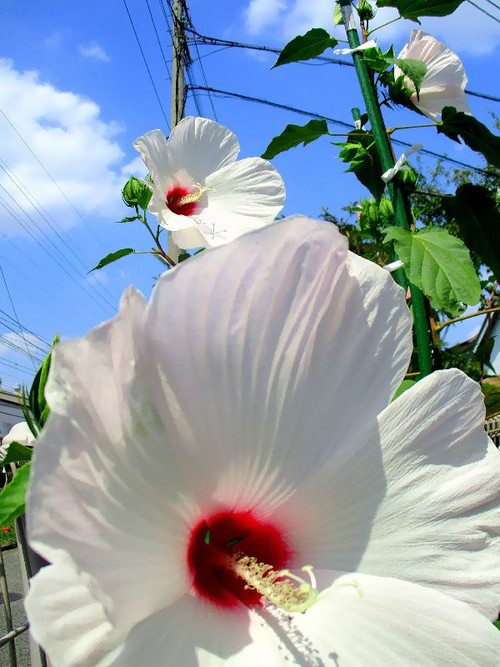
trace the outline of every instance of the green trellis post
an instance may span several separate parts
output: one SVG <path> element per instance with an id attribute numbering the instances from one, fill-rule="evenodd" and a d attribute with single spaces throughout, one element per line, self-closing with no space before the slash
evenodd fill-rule
<path id="1" fill-rule="evenodd" d="M 375 142 L 384 172 L 394 166 L 394 160 L 384 121 L 381 114 L 375 90 L 361 52 L 354 52 L 352 56 Z M 428 320 L 426 312 L 423 294 L 419 288 L 410 283 L 416 341 L 419 364 L 420 376 L 424 377 L 432 372 L 432 351 Z M 389 192 L 393 205 L 396 224 L 406 229 L 410 229 L 409 204 L 397 182 L 390 181 L 388 185 Z M 352 50 L 360 45 L 359 37 L 350 0 L 340 0 L 343 22 L 347 35 L 349 46 Z"/>

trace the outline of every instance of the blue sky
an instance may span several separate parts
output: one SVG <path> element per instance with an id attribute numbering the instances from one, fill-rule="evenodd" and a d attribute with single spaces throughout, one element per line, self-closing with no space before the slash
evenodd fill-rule
<path id="1" fill-rule="evenodd" d="M 87 271 L 109 252 L 125 246 L 148 250 L 148 239 L 138 226 L 113 224 L 128 212 L 120 201 L 120 189 L 131 172 L 141 175 L 140 161 L 131 144 L 136 137 L 158 126 L 168 134 L 165 118 L 170 116 L 170 38 L 160 0 L 126 0 L 129 10 L 162 104 L 161 108 L 147 72 L 123 0 L 77 3 L 64 0 L 4 0 L 0 7 L 0 20 L 3 28 L 0 63 L 0 268 L 0 375 L 6 387 L 29 382 L 34 368 L 56 331 L 64 338 L 79 336 L 115 313 L 122 290 L 132 282 L 148 295 L 162 266 L 147 255 L 127 258 L 99 272 L 88 275 Z M 292 65 L 270 71 L 274 56 L 250 51 L 199 45 L 191 45 L 193 82 L 216 88 L 298 107 L 349 122 L 351 106 L 363 106 L 353 69 L 337 65 Z M 293 36 L 317 25 L 332 29 L 333 0 L 203 0 L 190 0 L 189 5 L 193 23 L 199 34 L 281 48 Z M 325 205 L 333 212 L 367 194 L 337 159 L 338 150 L 325 138 L 308 147 L 295 149 L 273 160 L 288 187 L 285 214 L 302 213 L 316 217 Z M 454 49 L 464 61 L 471 90 L 498 95 L 498 67 L 500 26 L 466 1 L 451 18 L 423 20 L 422 27 Z M 293 113 L 243 101 L 198 94 L 202 114 L 229 126 L 239 137 L 242 157 L 259 155 L 287 123 L 304 124 L 308 119 Z M 480 166 L 479 156 L 436 135 L 434 129 L 418 132 L 403 131 L 397 136 L 405 141 L 422 141 L 425 147 Z M 375 34 L 382 46 L 403 47 L 414 24 L 402 20 Z M 470 97 L 472 112 L 485 123 L 490 123 L 489 111 L 497 111 L 493 102 Z M 387 117 L 387 125 L 420 123 L 420 118 L 408 112 L 397 112 Z M 166 66 L 154 31 L 150 9 L 167 58 Z M 188 96 L 187 113 L 198 114 L 193 95 Z M 392 17 L 391 10 L 382 10 L 376 19 L 381 22 Z M 483 0 L 477 2 L 500 18 L 500 12 Z M 477 325 L 469 322 L 468 332 Z"/>

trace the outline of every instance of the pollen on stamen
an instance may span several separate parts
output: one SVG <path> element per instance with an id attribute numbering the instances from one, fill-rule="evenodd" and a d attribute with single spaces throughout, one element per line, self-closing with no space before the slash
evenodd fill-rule
<path id="1" fill-rule="evenodd" d="M 174 186 L 166 193 L 165 202 L 167 206 L 170 210 L 178 215 L 190 216 L 199 212 L 199 202 L 203 194 L 208 189 L 197 184 L 194 184 L 191 189 L 186 187 L 178 186 Z"/>
<path id="2" fill-rule="evenodd" d="M 246 587 L 257 591 L 262 597 L 263 602 L 280 608 L 286 611 L 303 613 L 316 602 L 318 595 L 315 578 L 312 566 L 305 566 L 301 568 L 309 575 L 309 582 L 285 569 L 276 571 L 268 564 L 259 561 L 255 558 L 242 554 L 237 554 L 231 560 L 231 567 L 237 576 L 246 581 Z"/>

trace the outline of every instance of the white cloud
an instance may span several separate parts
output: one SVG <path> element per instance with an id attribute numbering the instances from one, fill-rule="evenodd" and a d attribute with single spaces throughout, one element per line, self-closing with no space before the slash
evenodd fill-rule
<path id="1" fill-rule="evenodd" d="M 270 25 L 272 25 L 278 21 L 281 12 L 287 8 L 288 3 L 283 0 L 250 0 L 249 4 L 245 12 L 245 19 L 247 28 L 251 34 L 258 34 L 264 31 Z"/>
<path id="2" fill-rule="evenodd" d="M 277 34 L 284 42 L 298 34 L 302 34 L 313 27 L 323 27 L 337 36 L 342 36 L 342 29 L 333 27 L 333 0 L 250 0 L 245 11 L 246 28 L 253 35 Z M 423 30 L 432 34 L 458 53 L 482 55 L 491 53 L 500 43 L 500 33 L 497 23 L 489 19 L 472 5 L 464 2 L 454 13 L 443 18 L 422 17 L 421 21 Z M 384 46 L 393 40 L 406 41 L 412 28 L 419 27 L 415 22 L 401 20 L 386 27 L 375 34 Z M 398 16 L 396 9 L 383 8 L 377 11 L 373 27 Z"/>
<path id="3" fill-rule="evenodd" d="M 139 178 L 144 178 L 148 172 L 146 167 L 141 157 L 142 156 L 138 156 L 121 168 L 121 172 L 124 177 L 128 178 L 133 175 Z"/>
<path id="4" fill-rule="evenodd" d="M 81 56 L 92 59 L 102 62 L 109 62 L 110 58 L 103 48 L 95 42 L 87 45 L 80 44 L 78 48 Z"/>
<path id="5" fill-rule="evenodd" d="M 18 180 L 44 208 L 48 209 L 61 227 L 68 228 L 80 219 L 61 193 L 61 189 L 76 208 L 84 215 L 115 216 L 120 207 L 120 195 L 123 179 L 120 169 L 124 154 L 115 137 L 121 130 L 119 124 L 100 120 L 100 107 L 92 101 L 72 92 L 60 91 L 50 84 L 41 81 L 36 71 L 18 72 L 10 59 L 0 59 L 0 107 L 31 149 L 55 180 L 57 186 L 48 176 L 4 116 L 0 114 L 0 133 L 2 137 L 2 159 Z M 29 215 L 36 214 L 36 208 L 16 188 L 4 171 L 0 171 L 0 185 L 7 189 Z M 20 225 L 0 207 L 0 230 L 12 236 L 27 234 Z M 26 223 L 26 217 L 0 187 L 0 196 Z"/>

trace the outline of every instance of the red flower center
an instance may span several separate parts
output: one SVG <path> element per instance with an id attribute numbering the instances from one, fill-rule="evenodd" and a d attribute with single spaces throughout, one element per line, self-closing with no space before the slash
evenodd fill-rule
<path id="1" fill-rule="evenodd" d="M 191 196 L 195 196 L 199 193 L 199 189 L 195 188 L 191 190 L 187 188 L 179 186 L 173 186 L 166 194 L 166 204 L 169 209 L 176 214 L 180 215 L 189 216 L 193 215 L 198 209 L 198 202 L 199 196 L 195 199 Z"/>
<path id="2" fill-rule="evenodd" d="M 191 534 L 187 555 L 188 566 L 194 579 L 194 587 L 198 595 L 220 606 L 228 608 L 236 605 L 238 600 L 249 606 L 256 606 L 262 597 L 257 591 L 247 588 L 245 581 L 236 575 L 231 567 L 231 560 L 241 554 L 252 557 L 277 569 L 283 569 L 290 557 L 290 552 L 280 532 L 273 526 L 258 520 L 249 512 L 221 512 L 205 520 L 200 521 Z"/>

